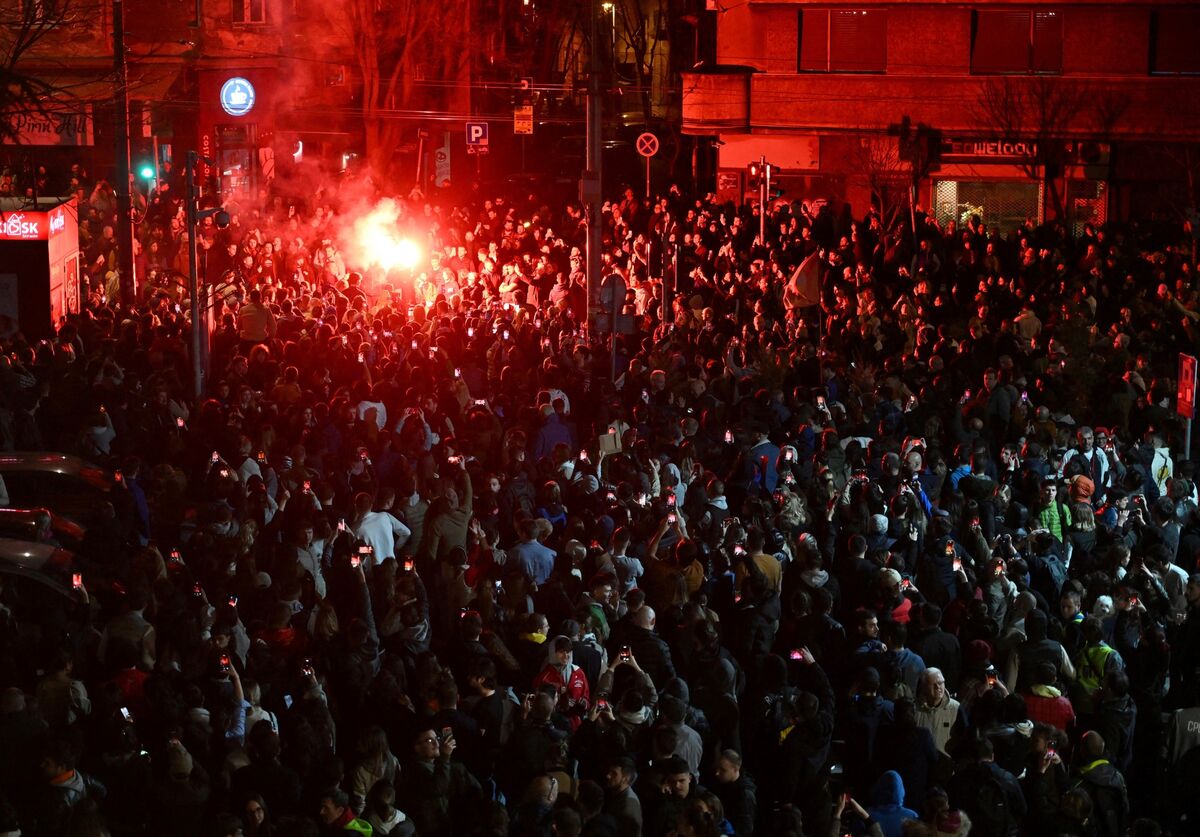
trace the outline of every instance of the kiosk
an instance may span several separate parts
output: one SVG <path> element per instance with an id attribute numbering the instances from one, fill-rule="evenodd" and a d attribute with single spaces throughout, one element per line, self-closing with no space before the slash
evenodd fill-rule
<path id="1" fill-rule="evenodd" d="M 30 341 L 53 337 L 55 330 L 67 315 L 80 313 L 83 293 L 81 286 L 77 204 L 75 198 L 68 199 L 40 199 L 34 206 L 20 199 L 0 200 L 0 335 L 9 335 L 20 330 Z"/>

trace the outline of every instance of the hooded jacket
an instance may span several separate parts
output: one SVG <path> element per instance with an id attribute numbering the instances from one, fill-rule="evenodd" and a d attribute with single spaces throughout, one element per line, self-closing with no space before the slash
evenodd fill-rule
<path id="1" fill-rule="evenodd" d="M 1075 787 L 1080 787 L 1087 792 L 1093 803 L 1093 820 L 1095 824 L 1097 837 L 1121 837 L 1125 836 L 1129 810 L 1128 797 L 1124 780 L 1120 772 L 1106 759 L 1100 759 L 1081 767 Z"/>
<path id="2" fill-rule="evenodd" d="M 901 837 L 903 830 L 903 821 L 907 819 L 919 819 L 918 813 L 902 806 L 905 791 L 902 779 L 897 772 L 889 770 L 883 773 L 876 781 L 870 793 L 871 803 L 867 811 L 880 825 L 884 837 Z"/>
<path id="3" fill-rule="evenodd" d="M 547 649 L 547 663 L 534 680 L 533 687 L 535 691 L 544 686 L 551 686 L 558 690 L 558 709 L 570 719 L 572 731 L 578 729 L 583 717 L 590 705 L 590 691 L 588 681 L 583 669 L 574 664 L 570 654 L 565 665 L 560 664 L 555 648 L 559 640 L 571 641 L 562 635 L 545 644 Z"/>

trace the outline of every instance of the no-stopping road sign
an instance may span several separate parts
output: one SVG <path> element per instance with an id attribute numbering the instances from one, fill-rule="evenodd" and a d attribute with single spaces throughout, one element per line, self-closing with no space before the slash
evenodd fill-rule
<path id="1" fill-rule="evenodd" d="M 636 148 L 638 152 L 645 160 L 646 167 L 645 190 L 646 197 L 649 198 L 651 194 L 651 183 L 650 158 L 657 154 L 659 147 L 659 141 L 655 134 L 649 132 L 645 132 L 638 136 L 636 143 Z"/>

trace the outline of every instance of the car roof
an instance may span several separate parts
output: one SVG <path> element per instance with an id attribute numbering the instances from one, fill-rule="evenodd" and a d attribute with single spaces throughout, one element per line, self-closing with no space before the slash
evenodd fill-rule
<path id="1" fill-rule="evenodd" d="M 49 519 L 51 529 L 57 531 L 65 531 L 70 537 L 81 538 L 87 533 L 85 527 L 60 515 L 52 510 L 45 507 L 21 508 L 0 508 L 0 528 L 6 524 L 19 525 L 36 524 L 41 516 L 45 515 Z"/>
<path id="2" fill-rule="evenodd" d="M 52 565 L 58 564 L 70 557 L 71 553 L 49 544 L 0 537 L 0 561 L 38 572 L 48 569 Z"/>
<path id="3" fill-rule="evenodd" d="M 10 576 L 27 579 L 44 586 L 65 597 L 72 598 L 72 592 L 68 587 L 49 575 L 39 570 L 26 567 L 0 558 L 0 576 Z"/>
<path id="4" fill-rule="evenodd" d="M 52 519 L 53 516 L 49 509 L 43 507 L 25 508 L 16 508 L 6 507 L 0 509 L 0 522 L 8 521 L 31 522 L 35 521 L 39 516 L 44 515 Z"/>
<path id="5" fill-rule="evenodd" d="M 0 454 L 0 475 L 6 472 L 38 472 L 55 473 L 79 477 L 95 487 L 107 491 L 113 487 L 113 479 L 106 470 L 76 456 L 66 454 L 47 452 L 14 452 Z"/>

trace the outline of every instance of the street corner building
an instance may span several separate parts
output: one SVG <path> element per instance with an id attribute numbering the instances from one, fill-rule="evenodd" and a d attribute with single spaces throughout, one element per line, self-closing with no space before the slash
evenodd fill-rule
<path id="1" fill-rule="evenodd" d="M 916 189 L 915 202 L 943 224 L 979 216 L 986 225 L 1006 229 L 1029 220 L 1060 219 L 1076 228 L 1196 204 L 1185 184 L 1196 155 L 1189 151 L 1200 137 L 1200 7 L 1186 3 L 1115 2 L 987 3 L 894 2 L 878 4 L 753 0 L 740 3 L 708 2 L 716 23 L 715 54 L 682 77 L 683 130 L 714 158 L 717 192 L 729 199 L 758 196 L 759 162 L 771 163 L 771 199 L 803 199 L 907 211 L 909 189 Z"/>

